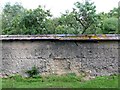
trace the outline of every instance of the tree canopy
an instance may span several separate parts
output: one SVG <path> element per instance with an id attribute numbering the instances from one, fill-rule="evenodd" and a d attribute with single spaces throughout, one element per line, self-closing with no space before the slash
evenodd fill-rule
<path id="1" fill-rule="evenodd" d="M 119 25 L 118 20 L 120 8 L 114 8 L 107 13 L 102 12 L 100 13 L 96 13 L 96 7 L 93 2 L 90 2 L 89 0 L 84 3 L 77 2 L 73 5 L 75 6 L 71 12 L 69 11 L 67 11 L 59 17 L 55 18 L 52 17 L 50 10 L 46 10 L 46 9 L 40 6 L 39 6 L 35 9 L 25 9 L 21 4 L 17 3 L 16 2 L 13 6 L 9 3 L 6 4 L 3 9 L 2 14 L 2 34 L 14 35 L 15 34 L 29 35 L 44 34 L 110 34 L 119 33 L 119 29 L 118 28 Z"/>

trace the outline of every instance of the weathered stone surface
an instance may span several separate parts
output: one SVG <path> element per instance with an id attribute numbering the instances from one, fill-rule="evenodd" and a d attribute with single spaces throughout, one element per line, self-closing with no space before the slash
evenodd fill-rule
<path id="1" fill-rule="evenodd" d="M 119 49 L 120 49 L 118 45 L 119 41 L 118 40 L 94 41 L 78 41 L 80 40 L 74 41 L 70 41 L 62 40 L 64 41 L 57 40 L 53 41 L 55 40 L 26 40 L 22 39 L 24 40 L 3 40 L 2 43 L 2 74 L 4 75 L 8 75 L 17 73 L 22 75 L 25 76 L 25 72 L 35 65 L 39 70 L 41 75 L 42 74 L 59 74 L 59 75 L 67 73 L 76 73 L 78 76 L 82 71 L 87 72 L 88 70 L 90 71 L 90 75 L 93 76 L 109 75 L 118 73 L 118 69 Z"/>

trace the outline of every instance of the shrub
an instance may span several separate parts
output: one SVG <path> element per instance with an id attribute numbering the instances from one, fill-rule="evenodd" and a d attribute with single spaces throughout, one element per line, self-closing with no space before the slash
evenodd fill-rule
<path id="1" fill-rule="evenodd" d="M 26 71 L 26 73 L 30 76 L 28 77 L 33 77 L 33 78 L 37 76 L 38 76 L 39 72 L 37 67 L 33 66 L 31 70 Z"/>

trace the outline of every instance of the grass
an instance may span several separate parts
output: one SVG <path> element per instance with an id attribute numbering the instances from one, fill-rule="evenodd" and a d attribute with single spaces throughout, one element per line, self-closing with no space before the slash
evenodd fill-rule
<path id="1" fill-rule="evenodd" d="M 118 76 L 107 76 L 97 77 L 94 79 L 88 81 L 84 81 L 83 82 L 82 77 L 73 75 L 69 75 L 59 76 L 52 75 L 50 76 L 38 76 L 34 78 L 23 78 L 20 76 L 15 76 L 7 78 L 3 78 L 2 81 L 2 88 L 118 88 Z"/>
<path id="2" fill-rule="evenodd" d="M 0 77 L 0 90 L 2 89 L 2 79 Z"/>

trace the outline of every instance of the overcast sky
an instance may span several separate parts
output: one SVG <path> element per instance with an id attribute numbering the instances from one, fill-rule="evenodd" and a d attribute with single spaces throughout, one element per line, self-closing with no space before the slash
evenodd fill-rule
<path id="1" fill-rule="evenodd" d="M 16 1 L 17 2 L 21 3 L 24 7 L 29 9 L 33 9 L 38 7 L 38 5 L 41 5 L 46 7 L 46 9 L 50 9 L 50 10 L 52 13 L 54 17 L 59 16 L 60 16 L 60 13 L 64 13 L 66 9 L 67 10 L 72 10 L 73 6 L 74 8 L 74 3 L 78 1 L 81 2 L 86 1 L 84 0 L 0 0 L 0 3 L 2 7 L 4 6 L 6 2 L 11 2 L 13 5 Z M 112 9 L 114 8 L 112 7 L 118 7 L 118 3 L 120 0 L 90 0 L 93 1 L 95 3 L 97 12 L 103 12 L 101 11 L 107 12 Z"/>

